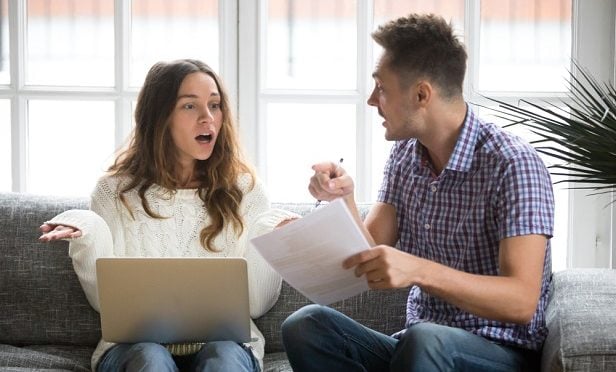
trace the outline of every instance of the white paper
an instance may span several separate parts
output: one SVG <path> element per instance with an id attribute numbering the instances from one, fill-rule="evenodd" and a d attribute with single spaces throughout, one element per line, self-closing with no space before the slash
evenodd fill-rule
<path id="1" fill-rule="evenodd" d="M 255 238 L 250 241 L 274 269 L 279 272 L 283 279 L 316 304 L 327 305 L 351 297 L 369 289 L 365 277 L 355 277 L 353 268 L 346 270 L 341 267 L 344 259 L 371 247 L 342 199 L 337 199 L 304 217 L 264 235 Z"/>

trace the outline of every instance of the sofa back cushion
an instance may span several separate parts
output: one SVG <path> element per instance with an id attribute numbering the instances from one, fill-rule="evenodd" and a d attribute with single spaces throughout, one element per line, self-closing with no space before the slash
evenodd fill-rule
<path id="1" fill-rule="evenodd" d="M 64 242 L 42 243 L 37 239 L 40 235 L 38 228 L 42 223 L 65 210 L 77 208 L 88 208 L 87 198 L 65 198 L 12 193 L 0 193 L 0 344 L 27 345 L 39 344 L 96 345 L 100 337 L 100 323 L 98 313 L 89 305 L 72 266 L 72 262 L 68 255 L 68 244 Z"/>

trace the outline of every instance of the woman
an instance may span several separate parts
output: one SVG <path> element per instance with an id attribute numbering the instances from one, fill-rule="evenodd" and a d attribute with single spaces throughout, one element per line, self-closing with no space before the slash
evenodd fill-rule
<path id="1" fill-rule="evenodd" d="M 281 279 L 248 243 L 249 239 L 285 223 L 297 217 L 289 212 L 270 209 L 266 194 L 248 164 L 242 159 L 227 94 L 219 77 L 205 63 L 195 60 L 181 60 L 170 63 L 157 63 L 150 69 L 139 95 L 135 114 L 136 124 L 130 144 L 116 159 L 106 175 L 99 180 L 91 198 L 91 211 L 73 210 L 64 212 L 41 226 L 43 241 L 69 239 L 69 252 L 79 279 L 91 305 L 98 310 L 95 262 L 98 257 L 119 256 L 168 257 L 245 257 L 248 262 L 248 268 L 251 317 L 256 318 L 266 312 L 276 302 L 280 289 Z M 113 344 L 101 340 L 92 358 L 93 370 L 103 371 L 134 370 L 172 371 L 181 368 L 202 371 L 218 370 L 257 371 L 261 368 L 264 349 L 263 336 L 252 321 L 251 328 L 252 338 L 257 340 L 247 346 L 225 341 L 186 345 L 160 345 L 155 343 Z"/>

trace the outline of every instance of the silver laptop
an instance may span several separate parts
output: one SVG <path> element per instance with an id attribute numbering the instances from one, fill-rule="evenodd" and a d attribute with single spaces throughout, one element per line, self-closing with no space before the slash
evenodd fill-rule
<path id="1" fill-rule="evenodd" d="M 170 343 L 199 342 L 229 340 L 241 343 L 250 341 L 250 319 L 246 260 L 241 258 L 100 258 L 96 261 L 102 337 L 106 341 L 120 343 L 152 342 Z"/>

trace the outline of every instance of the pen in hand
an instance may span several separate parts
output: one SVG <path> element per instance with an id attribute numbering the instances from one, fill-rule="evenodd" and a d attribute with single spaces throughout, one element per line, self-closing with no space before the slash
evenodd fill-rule
<path id="1" fill-rule="evenodd" d="M 334 171 L 334 175 L 339 166 L 343 163 L 343 158 L 340 158 L 336 168 Z M 319 207 L 321 203 L 321 201 L 322 200 L 318 199 L 315 204 L 314 207 L 315 208 Z M 331 175 L 330 173 L 330 177 L 331 179 Z"/>

